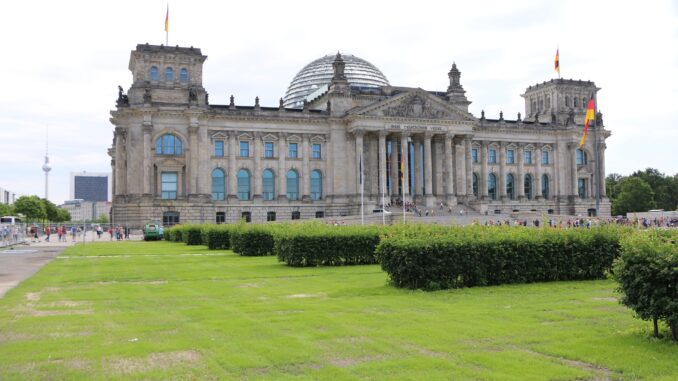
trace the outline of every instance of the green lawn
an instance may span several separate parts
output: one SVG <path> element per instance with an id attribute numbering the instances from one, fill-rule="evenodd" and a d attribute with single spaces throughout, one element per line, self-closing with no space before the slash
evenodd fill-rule
<path id="1" fill-rule="evenodd" d="M 37 274 L 0 299 L 0 380 L 63 379 L 192 379 L 463 380 L 534 380 L 613 379 L 678 380 L 678 346 L 666 339 L 651 339 L 651 324 L 633 318 L 631 311 L 617 304 L 613 281 L 565 282 L 465 289 L 435 292 L 410 291 L 393 288 L 378 265 L 328 268 L 288 268 L 271 257 L 242 258 L 229 251 L 208 251 L 205 247 L 163 242 L 128 242 L 78 245 L 70 248 Z"/>

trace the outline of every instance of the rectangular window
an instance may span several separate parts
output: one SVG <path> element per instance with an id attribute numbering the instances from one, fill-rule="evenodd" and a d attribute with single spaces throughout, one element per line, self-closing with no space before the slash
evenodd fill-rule
<path id="1" fill-rule="evenodd" d="M 474 163 L 478 163 L 478 150 L 477 148 L 473 148 L 471 154 L 472 158 L 472 162 Z"/>
<path id="2" fill-rule="evenodd" d="M 324 218 L 324 211 L 316 211 L 315 214 L 315 218 Z"/>
<path id="3" fill-rule="evenodd" d="M 298 211 L 293 211 L 291 217 L 292 220 L 299 220 L 300 218 L 300 212 Z"/>
<path id="4" fill-rule="evenodd" d="M 249 157 L 249 142 L 247 141 L 240 141 L 240 157 Z"/>
<path id="5" fill-rule="evenodd" d="M 587 196 L 587 180 L 585 179 L 578 179 L 578 194 L 580 198 L 586 198 Z"/>
<path id="6" fill-rule="evenodd" d="M 321 159 L 321 144 L 313 144 L 312 147 L 312 158 L 315 159 Z"/>
<path id="7" fill-rule="evenodd" d="M 161 199 L 177 199 L 177 172 L 162 172 L 161 175 Z"/>
<path id="8" fill-rule="evenodd" d="M 266 158 L 270 158 L 274 157 L 274 146 L 273 142 L 266 142 L 264 143 L 265 147 L 265 150 L 264 155 Z"/>
<path id="9" fill-rule="evenodd" d="M 289 158 L 297 158 L 298 156 L 298 144 L 296 143 L 289 143 L 289 155 L 288 153 Z"/>
<path id="10" fill-rule="evenodd" d="M 496 151 L 495 149 L 490 149 L 489 152 L 488 163 L 493 164 L 494 164 L 497 162 L 497 158 Z"/>
<path id="11" fill-rule="evenodd" d="M 542 151 L 542 164 L 547 165 L 549 164 L 549 151 Z"/>
<path id="12" fill-rule="evenodd" d="M 245 222 L 250 223 L 251 221 L 251 212 L 247 211 L 241 213 L 241 220 L 242 218 Z"/>
<path id="13" fill-rule="evenodd" d="M 272 221 L 276 221 L 276 212 L 267 212 L 267 221 L 271 222 Z"/>
<path id="14" fill-rule="evenodd" d="M 528 150 L 524 151 L 524 164 L 532 164 L 532 152 L 531 150 Z"/>
<path id="15" fill-rule="evenodd" d="M 224 141 L 222 140 L 217 140 L 216 142 L 215 140 L 214 151 L 214 156 L 221 157 L 225 156 L 224 155 Z"/>
<path id="16" fill-rule="evenodd" d="M 508 151 L 507 149 L 507 154 L 506 163 L 509 164 L 514 164 L 515 162 L 515 154 L 514 150 L 510 149 Z"/>
<path id="17" fill-rule="evenodd" d="M 180 221 L 180 216 L 179 212 L 164 212 L 163 215 L 163 226 L 172 226 L 178 224 Z"/>
<path id="18" fill-rule="evenodd" d="M 219 224 L 225 223 L 225 212 L 216 212 L 216 223 Z"/>

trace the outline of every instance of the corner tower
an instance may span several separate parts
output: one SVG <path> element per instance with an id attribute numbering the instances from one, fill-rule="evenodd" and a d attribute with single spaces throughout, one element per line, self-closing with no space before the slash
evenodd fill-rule
<path id="1" fill-rule="evenodd" d="M 585 114 L 588 100 L 593 96 L 594 98 L 599 88 L 597 88 L 593 82 L 589 81 L 566 79 L 554 79 L 550 81 L 528 87 L 524 94 L 520 95 L 525 99 L 525 119 L 532 121 L 549 122 L 562 125 L 575 124 L 583 124 Z"/>

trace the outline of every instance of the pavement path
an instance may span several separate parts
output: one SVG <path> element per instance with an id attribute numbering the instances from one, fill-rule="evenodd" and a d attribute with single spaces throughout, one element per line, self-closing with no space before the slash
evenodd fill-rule
<path id="1" fill-rule="evenodd" d="M 11 289 L 16 286 L 24 280 L 29 278 L 39 270 L 43 266 L 48 263 L 68 247 L 75 243 L 69 242 L 45 242 L 43 241 L 0 248 L 0 299 Z"/>

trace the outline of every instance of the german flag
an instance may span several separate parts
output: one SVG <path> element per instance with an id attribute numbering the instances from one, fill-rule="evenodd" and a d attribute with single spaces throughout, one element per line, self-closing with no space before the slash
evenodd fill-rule
<path id="1" fill-rule="evenodd" d="M 168 17 L 169 13 L 168 6 L 167 4 L 167 9 L 166 13 L 165 24 L 164 28 L 165 32 L 168 32 Z"/>
<path id="2" fill-rule="evenodd" d="M 559 50 L 558 48 L 556 54 L 555 58 L 555 62 L 554 63 L 555 67 L 554 67 L 556 72 L 557 72 L 560 78 L 560 72 L 559 55 Z"/>
<path id="3" fill-rule="evenodd" d="M 595 116 L 594 107 L 594 101 L 592 96 L 588 103 L 587 109 L 584 122 L 584 129 L 583 134 L 580 141 L 580 148 L 584 145 L 588 130 L 589 123 L 590 121 L 594 121 Z"/>

